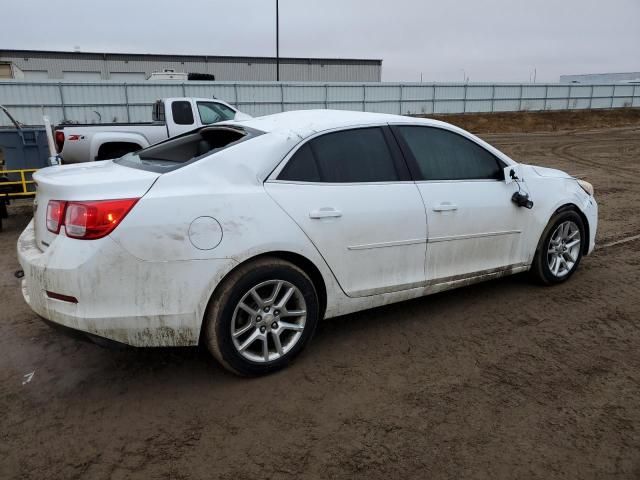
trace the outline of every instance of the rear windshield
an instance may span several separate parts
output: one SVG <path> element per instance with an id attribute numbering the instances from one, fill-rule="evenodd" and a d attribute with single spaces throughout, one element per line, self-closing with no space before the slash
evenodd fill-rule
<path id="1" fill-rule="evenodd" d="M 215 127 L 207 127 L 181 135 L 114 160 L 115 163 L 134 168 L 161 173 L 171 171 L 189 164 L 209 155 L 264 133 L 247 127 L 227 126 L 217 126 Z"/>

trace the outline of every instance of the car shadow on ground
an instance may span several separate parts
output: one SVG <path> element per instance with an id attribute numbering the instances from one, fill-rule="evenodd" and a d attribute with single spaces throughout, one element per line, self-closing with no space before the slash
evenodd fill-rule
<path id="1" fill-rule="evenodd" d="M 487 298 L 495 298 L 496 302 L 500 302 L 505 293 L 541 288 L 532 283 L 525 273 L 511 276 L 403 302 L 388 305 L 322 321 L 319 325 L 314 338 L 306 350 L 288 369 L 294 369 L 300 366 L 321 364 L 325 359 L 324 353 L 327 346 L 332 346 L 334 355 L 339 355 L 342 342 L 348 345 L 350 337 L 359 338 L 375 335 L 385 329 L 394 329 L 389 334 L 417 329 L 415 322 L 429 322 L 430 312 L 436 312 L 438 316 L 448 317 L 450 311 L 464 303 L 475 303 Z M 209 383 L 212 379 L 223 384 L 233 383 L 240 378 L 224 370 L 208 352 L 204 344 L 197 347 L 171 347 L 139 348 L 99 341 L 95 342 L 80 333 L 55 328 L 52 334 L 75 351 L 76 355 L 92 357 L 93 369 L 98 369 L 100 377 L 120 380 L 129 377 L 143 378 L 147 376 L 168 381 L 174 378 L 189 378 L 189 382 L 202 381 Z M 458 315 L 451 315 L 451 322 L 466 321 Z M 82 346 L 71 347 L 68 342 L 81 342 Z"/>

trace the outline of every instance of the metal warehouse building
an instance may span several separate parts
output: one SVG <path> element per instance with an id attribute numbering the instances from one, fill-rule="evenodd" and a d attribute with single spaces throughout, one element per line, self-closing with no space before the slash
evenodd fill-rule
<path id="1" fill-rule="evenodd" d="M 214 75 L 216 81 L 272 81 L 276 79 L 276 57 L 241 57 L 219 56 L 106 53 L 70 52 L 29 50 L 0 50 L 0 62 L 13 64 L 23 72 L 25 80 L 62 80 L 86 82 L 104 80 L 143 82 L 154 72 L 160 72 L 166 69 L 173 69 L 177 72 L 194 73 Z M 381 82 L 382 60 L 360 59 L 284 58 L 280 57 L 280 80 L 285 81 L 353 82 Z"/>

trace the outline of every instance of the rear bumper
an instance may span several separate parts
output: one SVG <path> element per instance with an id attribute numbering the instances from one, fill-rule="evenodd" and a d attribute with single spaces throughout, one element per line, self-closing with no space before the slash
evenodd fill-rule
<path id="1" fill-rule="evenodd" d="M 18 259 L 24 271 L 22 290 L 25 300 L 34 312 L 53 323 L 132 346 L 185 346 L 198 344 L 201 324 L 208 296 L 213 288 L 217 271 L 224 270 L 230 260 L 210 260 L 171 262 L 155 262 L 141 261 L 127 252 L 109 237 L 93 241 L 72 240 L 61 233 L 44 253 L 36 245 L 32 221 L 20 236 L 18 243 Z M 74 297 L 79 301 L 76 303 L 50 298 L 47 291 Z"/>

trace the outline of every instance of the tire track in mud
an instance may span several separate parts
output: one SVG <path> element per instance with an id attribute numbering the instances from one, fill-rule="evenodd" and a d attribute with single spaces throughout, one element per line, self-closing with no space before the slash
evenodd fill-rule
<path id="1" fill-rule="evenodd" d="M 608 242 L 599 247 L 599 250 L 604 249 L 622 244 L 628 243 L 634 241 L 640 240 L 640 234 L 635 234 L 637 235 L 634 235 L 623 237 L 617 240 L 611 241 Z"/>
<path id="2" fill-rule="evenodd" d="M 600 163 L 592 160 L 588 160 L 574 152 L 576 148 L 584 146 L 589 141 L 583 140 L 581 141 L 577 141 L 569 142 L 563 145 L 553 146 L 551 148 L 551 152 L 555 155 L 559 157 L 572 162 L 575 164 L 603 170 L 606 170 L 608 175 L 624 178 L 627 181 L 633 181 L 634 183 L 638 183 L 638 179 L 629 177 L 629 174 L 638 175 L 638 169 L 632 167 L 621 165 L 617 165 L 612 169 L 608 169 Z"/>
<path id="3" fill-rule="evenodd" d="M 625 180 L 637 183 L 637 179 L 629 176 L 629 173 L 636 177 L 640 172 L 640 166 L 625 165 L 618 162 L 613 170 L 599 161 L 586 159 L 583 155 L 575 153 L 576 148 L 584 147 L 597 141 L 598 147 L 605 149 L 609 147 L 613 150 L 621 147 L 621 142 L 624 142 L 624 156 L 635 156 L 636 151 L 640 152 L 640 129 L 624 127 L 612 131 L 603 132 L 598 130 L 586 131 L 575 131 L 559 133 L 555 132 L 551 133 L 513 134 L 486 134 L 487 140 L 502 146 L 516 146 L 524 149 L 532 144 L 536 147 L 534 152 L 528 153 L 544 154 L 545 147 L 541 144 L 549 142 L 549 152 L 558 158 L 566 160 L 574 164 L 606 171 L 608 175 L 624 178 Z M 556 144 L 564 138 L 568 140 L 564 143 Z"/>

